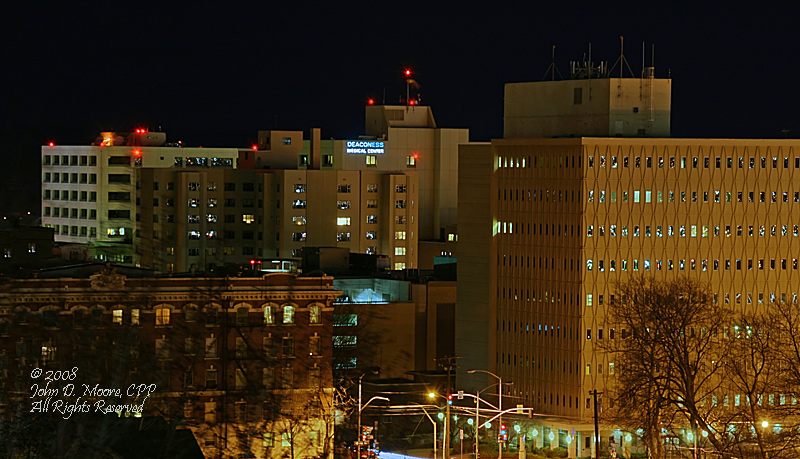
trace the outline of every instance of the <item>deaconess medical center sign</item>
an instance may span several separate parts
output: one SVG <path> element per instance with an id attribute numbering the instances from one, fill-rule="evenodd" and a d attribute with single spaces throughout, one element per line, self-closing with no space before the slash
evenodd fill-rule
<path id="1" fill-rule="evenodd" d="M 385 154 L 384 141 L 346 141 L 346 154 L 366 154 L 370 155 L 379 154 Z"/>

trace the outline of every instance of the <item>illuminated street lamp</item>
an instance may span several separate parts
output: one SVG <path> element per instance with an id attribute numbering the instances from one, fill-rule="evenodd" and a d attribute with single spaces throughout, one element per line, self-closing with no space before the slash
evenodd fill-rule
<path id="1" fill-rule="evenodd" d="M 477 372 L 484 373 L 488 374 L 498 379 L 498 409 L 501 413 L 503 411 L 502 404 L 502 389 L 503 383 L 501 377 L 491 372 L 486 370 L 476 369 L 472 369 L 467 371 L 468 374 L 473 374 Z M 478 417 L 479 407 L 479 403 L 480 399 L 479 396 L 480 392 L 478 392 L 478 397 L 476 400 L 476 404 L 478 405 L 478 409 L 476 411 L 476 418 Z M 476 458 L 478 454 L 478 444 L 477 427 L 476 430 Z M 499 450 L 499 459 L 502 459 L 502 453 L 503 449 L 501 443 Z M 502 417 L 498 421 L 502 426 Z"/>
<path id="2" fill-rule="evenodd" d="M 361 455 L 360 453 L 361 447 L 362 436 L 361 425 L 361 412 L 375 397 L 369 401 L 362 408 L 362 380 L 364 376 L 368 374 L 372 374 L 377 375 L 378 371 L 374 369 L 365 372 L 359 377 L 358 382 L 358 394 L 359 392 L 358 401 L 358 445 L 357 447 L 358 459 L 360 459 Z M 382 397 L 378 398 L 388 401 L 388 398 Z"/>

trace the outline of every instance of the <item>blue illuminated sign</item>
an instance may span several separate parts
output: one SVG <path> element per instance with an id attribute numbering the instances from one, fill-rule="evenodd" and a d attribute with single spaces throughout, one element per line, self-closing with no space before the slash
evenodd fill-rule
<path id="1" fill-rule="evenodd" d="M 384 141 L 346 141 L 346 154 L 365 154 L 372 155 L 385 153 L 384 145 Z"/>

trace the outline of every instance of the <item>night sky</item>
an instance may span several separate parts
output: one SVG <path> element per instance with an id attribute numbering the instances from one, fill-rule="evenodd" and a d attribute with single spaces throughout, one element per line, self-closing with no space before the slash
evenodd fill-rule
<path id="1" fill-rule="evenodd" d="M 4 177 L 0 189 L 0 215 L 39 208 L 39 161 L 41 145 L 50 141 L 60 144 L 89 144 L 101 130 L 127 131 L 137 127 L 165 130 L 169 141 L 181 140 L 189 146 L 250 146 L 260 129 L 305 130 L 320 126 L 324 137 L 351 138 L 363 133 L 363 108 L 368 98 L 395 104 L 405 92 L 402 70 L 410 67 L 420 85 L 421 103 L 432 106 L 439 127 L 469 127 L 472 140 L 488 140 L 502 136 L 503 83 L 541 80 L 550 64 L 552 46 L 556 44 L 556 64 L 566 78 L 569 60 L 582 60 L 591 41 L 593 60 L 617 61 L 620 51 L 619 35 L 625 36 L 625 55 L 637 76 L 642 68 L 642 41 L 646 42 L 647 66 L 654 43 L 656 77 L 673 77 L 672 137 L 800 137 L 800 35 L 796 24 L 800 6 L 766 8 L 764 3 L 748 2 L 749 10 L 724 3 L 724 9 L 672 2 L 592 2 L 591 6 L 561 2 L 269 2 L 166 2 L 160 3 L 82 2 L 16 2 L 4 5 L 0 18 L 2 69 L 0 76 L 0 155 Z"/>

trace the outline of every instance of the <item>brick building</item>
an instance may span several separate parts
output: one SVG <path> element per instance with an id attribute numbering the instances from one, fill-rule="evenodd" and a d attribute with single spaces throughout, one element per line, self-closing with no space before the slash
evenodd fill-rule
<path id="1" fill-rule="evenodd" d="M 178 427 L 191 429 L 207 457 L 304 457 L 330 454 L 333 445 L 332 380 L 331 372 L 332 350 L 333 300 L 342 293 L 334 290 L 332 277 L 301 277 L 285 273 L 272 273 L 259 278 L 127 277 L 108 267 L 86 278 L 30 279 L 4 279 L 0 287 L 0 411 L 9 417 L 15 407 L 30 411 L 29 389 L 33 367 L 53 370 L 79 368 L 76 382 L 125 389 L 132 383 L 157 384 L 157 391 L 145 402 L 143 412 L 132 415 L 161 415 Z"/>

